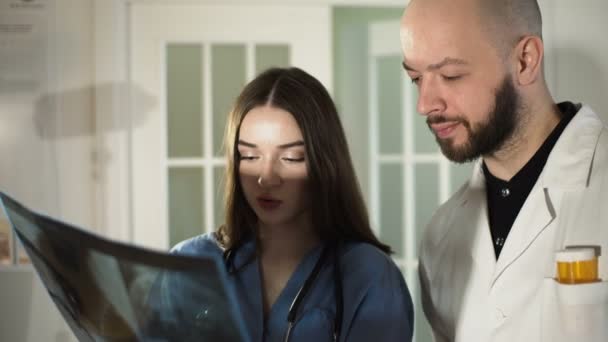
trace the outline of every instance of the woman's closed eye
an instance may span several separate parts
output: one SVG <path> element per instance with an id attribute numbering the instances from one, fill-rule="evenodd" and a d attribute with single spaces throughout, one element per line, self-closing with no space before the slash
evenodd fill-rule
<path id="1" fill-rule="evenodd" d="M 261 157 L 254 155 L 240 155 L 240 160 L 243 161 L 251 161 L 259 159 Z"/>
<path id="2" fill-rule="evenodd" d="M 305 160 L 305 158 L 303 157 L 283 157 L 282 160 L 293 163 L 304 162 Z"/>

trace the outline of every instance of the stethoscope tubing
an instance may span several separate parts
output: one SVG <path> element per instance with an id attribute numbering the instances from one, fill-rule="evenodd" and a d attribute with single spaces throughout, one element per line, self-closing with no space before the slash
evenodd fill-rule
<path id="1" fill-rule="evenodd" d="M 339 248 L 335 244 L 332 249 L 330 246 L 324 246 L 320 256 L 311 272 L 300 289 L 298 291 L 289 309 L 287 317 L 287 329 L 283 341 L 289 342 L 295 322 L 296 322 L 298 310 L 318 277 L 323 265 L 326 263 L 330 250 L 333 250 L 333 264 L 334 292 L 336 303 L 336 315 L 335 315 L 332 338 L 334 342 L 338 342 L 341 334 L 341 327 L 343 316 L 343 287 L 339 259 Z M 232 258 L 235 251 L 229 251 L 225 256 L 226 266 L 230 274 L 237 271 L 233 268 L 231 269 Z"/>

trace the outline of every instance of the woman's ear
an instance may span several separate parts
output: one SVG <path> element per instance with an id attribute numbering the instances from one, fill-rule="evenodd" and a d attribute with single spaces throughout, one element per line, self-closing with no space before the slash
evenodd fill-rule
<path id="1" fill-rule="evenodd" d="M 522 86 L 526 86 L 532 84 L 542 76 L 542 64 L 544 53 L 544 44 L 540 37 L 536 36 L 527 36 L 520 40 L 515 49 L 515 53 L 514 57 L 516 64 L 515 74 L 517 83 Z"/>

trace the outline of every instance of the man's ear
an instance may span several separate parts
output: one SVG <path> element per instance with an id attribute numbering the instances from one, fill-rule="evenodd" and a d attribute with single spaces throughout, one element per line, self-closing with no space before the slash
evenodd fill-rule
<path id="1" fill-rule="evenodd" d="M 524 86 L 532 84 L 542 76 L 542 64 L 544 53 L 544 44 L 540 37 L 536 36 L 526 36 L 520 40 L 515 49 L 514 60 L 516 64 L 516 82 L 520 85 Z"/>

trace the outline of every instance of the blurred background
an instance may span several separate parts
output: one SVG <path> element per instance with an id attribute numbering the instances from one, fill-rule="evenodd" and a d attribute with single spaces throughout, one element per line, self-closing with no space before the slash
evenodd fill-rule
<path id="1" fill-rule="evenodd" d="M 221 146 L 225 118 L 236 95 L 247 81 L 269 66 L 299 66 L 317 77 L 331 92 L 337 104 L 376 233 L 396 250 L 395 258 L 415 299 L 418 295 L 416 272 L 418 240 L 433 211 L 467 180 L 472 166 L 450 164 L 440 153 L 422 117 L 415 112 L 416 92 L 401 68 L 398 21 L 408 0 L 0 0 L 0 189 L 30 207 L 114 239 L 165 250 L 184 238 L 210 231 L 222 223 L 221 190 L 224 163 Z M 542 0 L 546 54 L 545 70 L 555 99 L 588 103 L 608 121 L 608 96 L 604 95 L 608 74 L 608 46 L 606 42 L 608 3 L 604 0 Z M 0 341 L 76 341 L 58 313 L 13 236 L 4 217 L 0 213 Z M 427 325 L 416 300 L 416 342 L 431 341 Z"/>

